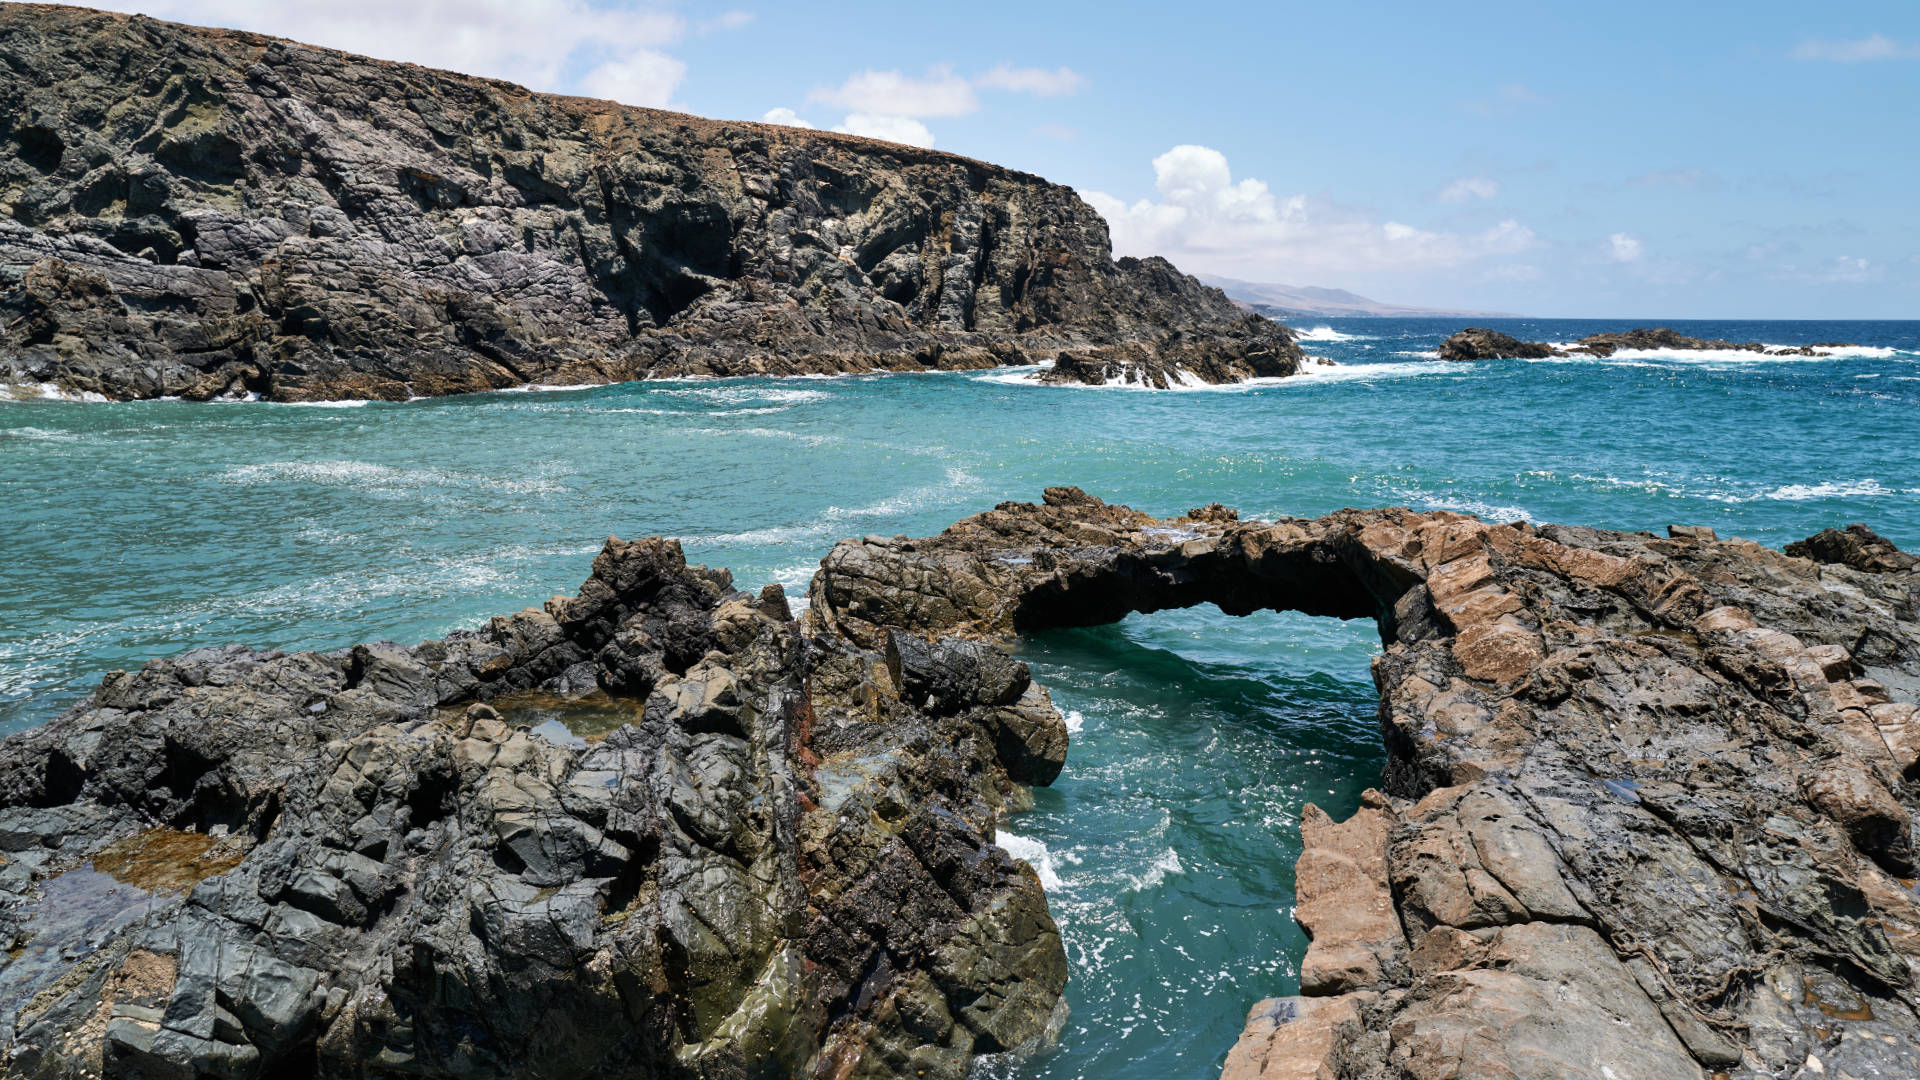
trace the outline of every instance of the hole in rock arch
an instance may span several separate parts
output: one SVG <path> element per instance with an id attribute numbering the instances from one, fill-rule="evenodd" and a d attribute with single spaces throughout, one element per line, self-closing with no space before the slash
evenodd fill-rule
<path id="1" fill-rule="evenodd" d="M 1015 1080 L 1215 1078 L 1254 1001 L 1295 991 L 1307 940 L 1292 919 L 1294 864 L 1300 852 L 1299 813 L 1309 801 L 1341 820 L 1357 810 L 1361 791 L 1379 784 L 1384 760 L 1369 662 L 1381 650 L 1376 622 L 1263 611 L 1235 618 L 1208 604 L 1094 627 L 1037 631 L 1022 638 L 1020 652 L 1074 728 L 1065 770 L 1051 788 L 1035 790 L 1035 809 L 1015 815 L 1003 826 L 1002 845 L 1036 865 L 1066 944 L 1071 975 L 1067 994 L 1072 1013 L 1058 1051 L 1024 1064 L 989 1064 L 988 1075 Z"/>

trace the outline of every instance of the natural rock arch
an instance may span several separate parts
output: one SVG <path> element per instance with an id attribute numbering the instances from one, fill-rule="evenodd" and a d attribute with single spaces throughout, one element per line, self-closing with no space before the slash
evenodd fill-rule
<path id="1" fill-rule="evenodd" d="M 796 620 L 779 588 L 744 594 L 725 572 L 689 566 L 671 540 L 609 541 L 578 594 L 410 649 L 383 643 L 320 654 L 205 649 L 108 676 L 93 696 L 51 724 L 0 742 L 0 927 L 25 957 L 0 968 L 0 1034 L 11 1069 L 44 1077 L 217 1068 L 237 1077 L 306 1073 L 443 1076 L 963 1076 L 973 1055 L 1035 1046 L 1056 1029 L 1066 960 L 1037 877 L 990 842 L 995 822 L 1060 770 L 1068 733 L 1044 690 L 1000 645 L 1022 628 L 1110 621 L 1128 612 L 1209 603 L 1377 619 L 1385 648 L 1372 666 L 1389 763 L 1381 786 L 1346 823 L 1305 811 L 1297 915 L 1312 937 L 1297 998 L 1260 1003 L 1228 1064 L 1233 1077 L 1329 1072 L 1346 1078 L 1783 1075 L 1816 1057 L 1832 1075 L 1919 1075 L 1920 906 L 1908 885 L 1920 758 L 1920 598 L 1913 561 L 1864 529 L 1825 534 L 1789 555 L 1683 528 L 1666 538 L 1387 509 L 1253 523 L 1215 506 L 1163 521 L 1062 487 L 1039 505 L 1008 503 L 926 540 L 870 537 L 834 547 Z M 107 877 L 142 891 L 71 958 L 46 919 Z M 621 715 L 593 740 L 530 730 L 555 701 Z"/>
<path id="2" fill-rule="evenodd" d="M 1664 1077 L 1799 1069 L 1811 1056 L 1856 1075 L 1905 1074 L 1920 1066 L 1914 972 L 1920 969 L 1920 906 L 1903 880 L 1915 874 L 1911 818 L 1920 774 L 1920 590 L 1912 562 L 1866 530 L 1800 546 L 1804 559 L 1677 526 L 1668 538 L 1395 510 L 1343 511 L 1320 519 L 1244 523 L 1217 505 L 1164 521 L 1060 487 L 1040 506 L 1008 503 L 926 540 L 870 537 L 837 545 L 812 585 L 812 617 L 859 642 L 902 635 L 1001 640 L 1022 629 L 1112 622 L 1128 613 L 1212 602 L 1231 615 L 1265 608 L 1377 620 L 1386 651 L 1372 665 L 1389 762 L 1382 786 L 1347 823 L 1306 810 L 1297 913 L 1313 940 L 1301 970 L 1302 997 L 1258 1004 L 1227 1075 L 1453 1076 L 1462 1075 Z"/>

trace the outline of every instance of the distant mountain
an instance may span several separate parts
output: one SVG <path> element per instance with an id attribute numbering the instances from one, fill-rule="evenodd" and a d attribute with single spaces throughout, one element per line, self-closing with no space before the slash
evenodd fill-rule
<path id="1" fill-rule="evenodd" d="M 1232 301 L 1246 309 L 1275 318 L 1291 316 L 1357 317 L 1510 317 L 1497 312 L 1411 307 L 1380 302 L 1346 290 L 1256 282 L 1199 274 L 1200 281 L 1223 290 Z"/>

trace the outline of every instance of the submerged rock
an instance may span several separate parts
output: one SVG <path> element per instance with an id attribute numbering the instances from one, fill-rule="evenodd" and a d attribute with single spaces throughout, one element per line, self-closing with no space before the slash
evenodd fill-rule
<path id="1" fill-rule="evenodd" d="M 1008 503 L 926 540 L 842 541 L 812 583 L 813 611 L 858 641 L 889 627 L 998 640 L 1024 629 L 1111 622 L 1131 612 L 1212 603 L 1231 615 L 1268 608 L 1377 621 L 1385 648 L 1373 667 L 1389 760 L 1382 786 L 1347 823 L 1305 810 L 1295 912 L 1313 940 L 1301 966 L 1300 997 L 1259 1002 L 1226 1065 L 1227 1078 L 1677 1077 L 1814 1075 L 1920 1076 L 1920 904 L 1914 893 L 1913 815 L 1920 806 L 1920 586 L 1907 564 L 1855 532 L 1808 542 L 1817 562 L 1687 528 L 1668 538 L 1559 526 L 1495 525 L 1447 512 L 1343 511 L 1316 520 L 1240 521 L 1216 507 L 1164 521 L 1063 488 L 1038 505 Z"/>
<path id="2" fill-rule="evenodd" d="M 5 4 L 0 13 L 0 238 L 0 382 L 117 398 L 402 399 L 537 383 L 579 385 L 649 377 L 981 368 L 1026 364 L 1060 353 L 1101 363 L 1154 357 L 1164 342 L 1194 371 L 1282 373 L 1298 350 L 1280 325 L 1244 315 L 1224 296 L 1156 258 L 1112 260 L 1105 222 L 1067 187 L 955 155 L 814 130 L 730 122 L 529 91 L 501 82 L 369 59 L 263 36 L 55 6 Z"/>
<path id="3" fill-rule="evenodd" d="M 1856 347 L 1845 343 L 1829 342 L 1811 346 L 1770 348 L 1758 342 L 1736 343 L 1724 340 L 1693 338 L 1668 328 L 1639 329 L 1591 335 L 1565 348 L 1546 343 L 1522 341 L 1504 333 L 1482 328 L 1470 328 L 1454 333 L 1439 347 L 1438 355 L 1441 360 L 1458 361 L 1513 358 L 1530 359 L 1570 356 L 1608 357 L 1621 350 L 1738 351 L 1774 356 L 1829 357 L 1831 349 Z"/>

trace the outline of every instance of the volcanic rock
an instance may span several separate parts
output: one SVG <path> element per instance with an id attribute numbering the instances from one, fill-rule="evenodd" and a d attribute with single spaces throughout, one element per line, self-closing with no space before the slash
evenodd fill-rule
<path id="1" fill-rule="evenodd" d="M 1567 356 L 1609 357 L 1619 350 L 1737 351 L 1774 356 L 1829 357 L 1831 349 L 1855 347 L 1842 343 L 1830 342 L 1812 346 L 1770 348 L 1758 342 L 1737 343 L 1719 339 L 1693 338 L 1668 328 L 1645 328 L 1591 335 L 1564 349 L 1547 343 L 1522 341 L 1500 332 L 1481 328 L 1470 328 L 1454 333 L 1439 347 L 1438 354 L 1441 360 L 1459 361 L 1512 358 L 1531 359 Z"/>
<path id="2" fill-rule="evenodd" d="M 1823 563 L 1688 529 L 1671 538 L 1563 526 L 1491 525 L 1457 514 L 1346 510 L 1315 520 L 1237 521 L 1216 511 L 1163 521 L 1068 489 L 1049 489 L 1044 506 L 1008 503 L 926 540 L 842 541 L 812 584 L 813 612 L 857 640 L 884 626 L 999 641 L 1024 629 L 1112 622 L 1130 612 L 1213 603 L 1229 615 L 1269 608 L 1377 621 L 1384 649 L 1373 667 L 1388 758 L 1382 785 L 1345 824 L 1305 810 L 1296 913 L 1311 937 L 1298 996 L 1257 1003 L 1224 1072 L 1227 1078 L 1635 1077 L 1920 1076 L 1920 907 L 1913 890 L 1913 816 L 1920 807 L 1920 587 L 1904 564 L 1862 539 L 1809 541 Z"/>
<path id="3" fill-rule="evenodd" d="M 0 4 L 0 253 L 0 383 L 116 398 L 401 399 L 529 384 L 589 384 L 647 377 L 977 368 L 1034 363 L 1059 354 L 1101 362 L 1151 363 L 1164 342 L 1199 378 L 1288 373 L 1300 354 L 1283 326 L 1241 314 L 1226 297 L 1156 258 L 1112 260 L 1106 224 L 1066 186 L 953 155 L 826 132 L 732 122 L 532 92 L 504 83 L 360 57 L 262 36 L 59 6 Z"/>
<path id="4" fill-rule="evenodd" d="M 756 598 L 733 589 L 726 573 L 688 566 L 672 541 L 608 542 L 579 594 L 411 649 L 378 643 L 325 654 L 206 649 L 108 676 L 91 698 L 55 722 L 0 743 L 0 934 L 15 950 L 0 972 L 0 1042 L 7 1076 L 848 1077 L 962 1077 L 972 1055 L 1038 1045 L 1055 1029 L 1066 960 L 1036 875 L 991 844 L 995 821 L 1022 792 L 1008 777 L 1050 780 L 1065 752 L 1065 724 L 1019 663 L 978 642 L 902 642 L 886 656 L 796 625 L 777 585 Z"/>
<path id="5" fill-rule="evenodd" d="M 1560 355 L 1554 347 L 1541 343 L 1525 342 L 1499 331 L 1483 328 L 1467 328 L 1452 335 L 1438 348 L 1439 359 L 1449 361 L 1469 361 L 1506 358 L 1544 358 Z"/>
<path id="6" fill-rule="evenodd" d="M 1784 553 L 1824 563 L 1841 565 L 1864 571 L 1884 573 L 1909 572 L 1920 566 L 1920 558 L 1901 551 L 1893 544 L 1862 523 L 1853 523 L 1843 529 L 1827 529 L 1813 536 L 1786 546 Z"/>
<path id="7" fill-rule="evenodd" d="M 378 643 L 325 654 L 205 649 L 107 678 L 94 696 L 51 724 L 0 742 L 0 927 L 14 958 L 0 970 L 0 1036 L 17 1075 L 691 1076 L 962 1077 L 975 1054 L 1038 1048 L 1061 1028 L 1065 957 L 1036 874 L 991 844 L 994 827 L 1066 758 L 1065 722 L 1007 645 L 1019 632 L 1211 602 L 1228 615 L 1271 609 L 1376 622 L 1384 649 L 1372 664 L 1388 766 L 1350 819 L 1304 810 L 1296 914 L 1311 937 L 1296 996 L 1258 1002 L 1226 1065 L 1231 1078 L 1906 1077 L 1920 1074 L 1920 906 L 1912 886 L 1920 792 L 1920 582 L 1897 549 L 1864 529 L 1809 539 L 1795 556 L 1683 526 L 1658 536 L 1387 509 L 1252 522 L 1216 504 L 1164 520 L 1063 487 L 1038 504 L 1007 503 L 931 537 L 842 540 L 823 561 L 798 622 L 777 589 L 740 593 L 725 573 L 687 565 L 672 541 L 609 542 L 579 594 L 411 649 Z"/>

